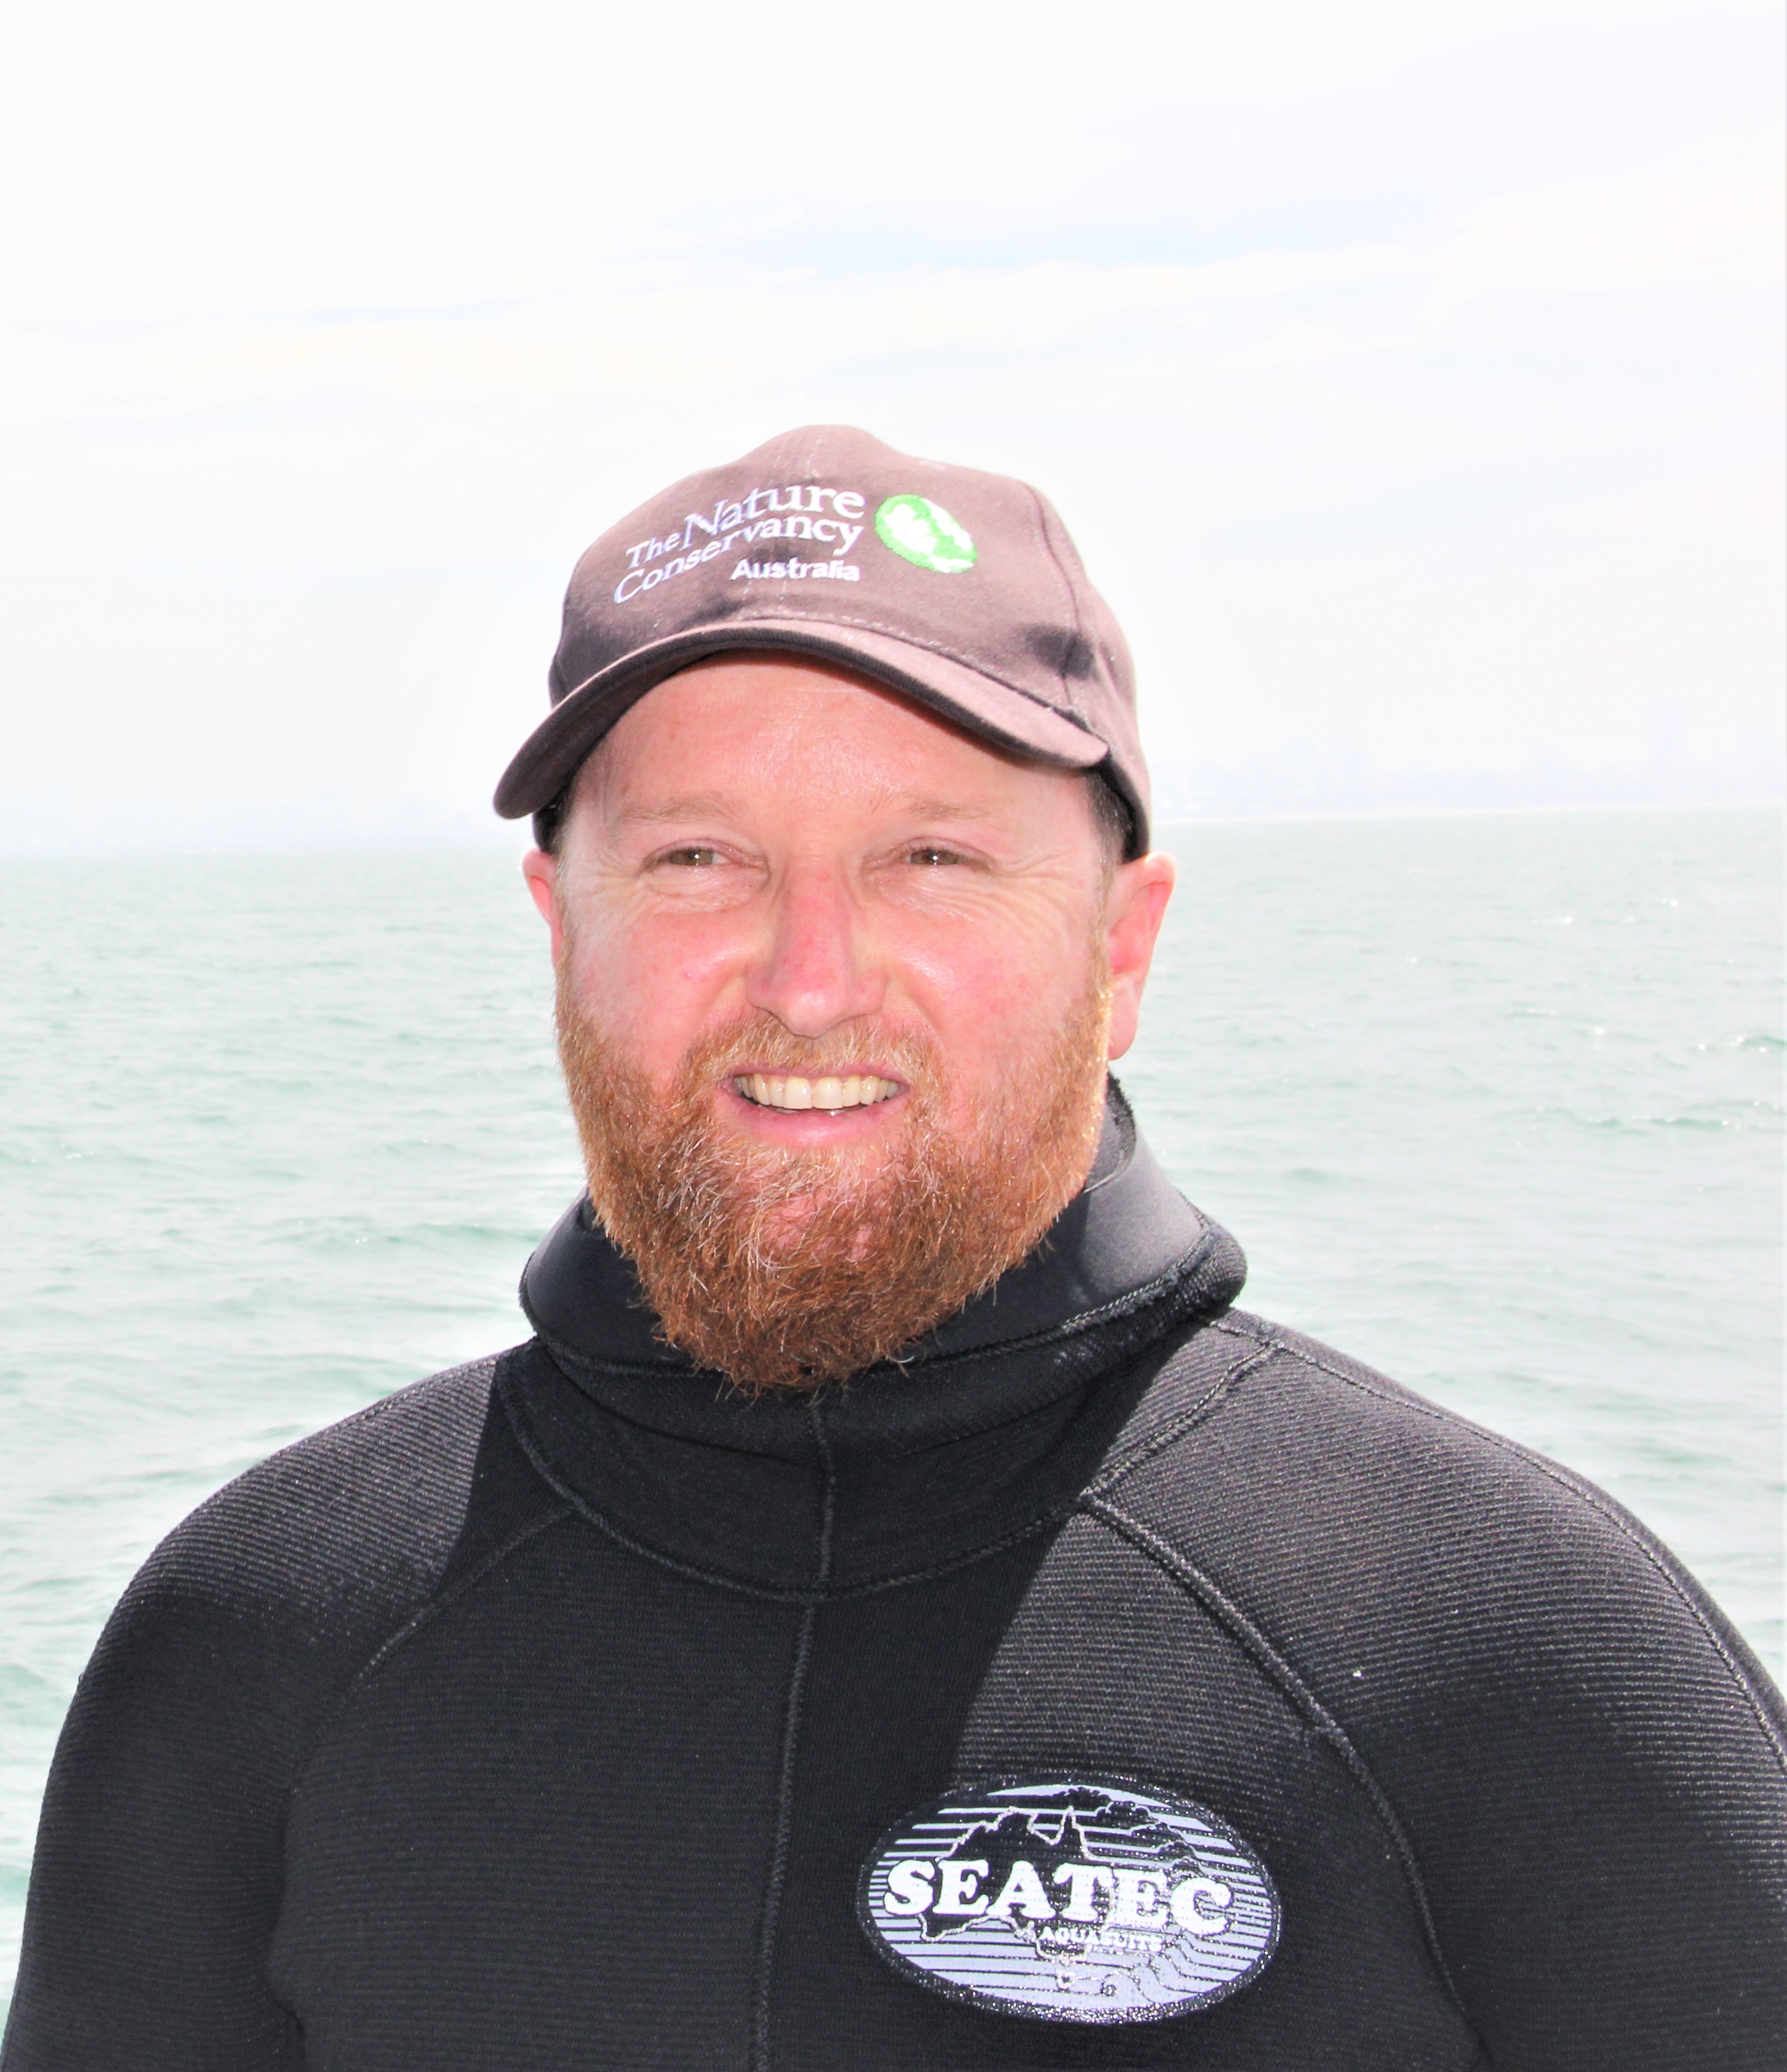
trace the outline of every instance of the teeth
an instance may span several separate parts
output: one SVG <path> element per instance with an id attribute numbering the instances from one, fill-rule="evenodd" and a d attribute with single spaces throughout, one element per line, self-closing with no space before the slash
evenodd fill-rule
<path id="1" fill-rule="evenodd" d="M 785 1110 L 821 1110 L 834 1112 L 859 1105 L 871 1105 L 890 1098 L 901 1090 L 900 1083 L 872 1075 L 809 1079 L 792 1075 L 771 1075 L 760 1073 L 740 1076 L 732 1082 L 737 1092 L 759 1105 Z"/>

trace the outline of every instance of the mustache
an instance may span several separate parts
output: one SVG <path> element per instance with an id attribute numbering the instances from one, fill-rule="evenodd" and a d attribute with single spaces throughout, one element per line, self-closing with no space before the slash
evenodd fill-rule
<path id="1" fill-rule="evenodd" d="M 820 1077 L 873 1073 L 901 1081 L 912 1089 L 928 1091 L 939 1083 L 941 1067 L 934 1041 L 919 1031 L 883 1025 L 852 1024 L 809 1038 L 798 1034 L 765 1010 L 752 1010 L 708 1034 L 693 1045 L 677 1071 L 677 1092 L 695 1096 L 714 1081 L 752 1071 Z"/>

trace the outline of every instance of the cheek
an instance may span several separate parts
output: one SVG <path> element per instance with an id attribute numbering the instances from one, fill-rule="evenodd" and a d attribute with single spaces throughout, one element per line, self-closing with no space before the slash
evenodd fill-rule
<path id="1" fill-rule="evenodd" d="M 569 943 L 568 976 L 572 993 L 584 1016 L 660 1085 L 669 1084 L 693 1046 L 723 1010 L 739 964 L 735 932 L 714 919 L 632 911 L 619 902 L 616 907 L 583 917 Z"/>
<path id="2" fill-rule="evenodd" d="M 1010 918 L 996 930 L 976 929 L 952 940 L 913 945 L 908 964 L 916 1002 L 933 1026 L 953 1077 L 965 1083 L 996 1080 L 1046 1055 L 1065 1014 L 1083 996 L 1093 977 L 1091 924 L 1077 916 L 1048 913 Z"/>

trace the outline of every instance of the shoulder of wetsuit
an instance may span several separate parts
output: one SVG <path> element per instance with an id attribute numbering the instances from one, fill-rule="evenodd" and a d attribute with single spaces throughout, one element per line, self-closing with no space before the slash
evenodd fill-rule
<path id="1" fill-rule="evenodd" d="M 223 1618 L 296 1620 L 315 1642 L 333 1628 L 348 1631 L 411 1604 L 437 1581 L 466 1517 L 499 1355 L 455 1367 L 406 1388 L 267 1457 L 218 1490 L 159 1544 L 129 1588 L 119 1609 L 147 1600 L 202 1604 Z"/>
<path id="2" fill-rule="evenodd" d="M 459 1366 L 405 1388 L 268 1457 L 217 1491 L 161 1541 L 126 1589 L 103 1631 L 72 1707 L 58 1766 L 77 1761 L 89 1737 L 127 1734 L 141 1744 L 157 1720 L 174 1736 L 184 1720 L 223 1741 L 234 1722 L 261 1749 L 254 1767 L 289 1772 L 315 1723 L 378 1648 L 465 1566 L 514 1529 L 515 1501 L 486 1500 L 504 1478 L 506 1422 L 492 1407 L 492 1382 L 503 1355 Z"/>
<path id="3" fill-rule="evenodd" d="M 302 2066 L 303 2042 L 266 1986 L 265 1959 L 280 1906 L 282 1831 L 291 1790 L 319 1735 L 381 1646 L 451 1589 L 454 1574 L 498 1557 L 531 1498 L 489 1404 L 499 1357 L 458 1367 L 406 1389 L 266 1460 L 216 1494 L 158 1546 L 123 1594 L 80 1682 L 44 1793 L 6 2066 L 130 2064 L 149 2072 L 219 2072 Z"/>
<path id="4" fill-rule="evenodd" d="M 1191 1332 L 1166 1363 L 1099 1478 L 1104 1498 L 1223 1577 L 1292 1642 L 1306 1620 L 1317 1620 L 1333 1642 L 1310 1647 L 1311 1668 L 1356 1685 L 1372 1674 L 1358 1654 L 1442 1646 L 1451 1659 L 1532 1642 L 1551 1623 L 1585 1636 L 1600 1627 L 1616 1655 L 1673 1643 L 1734 1697 L 1777 1762 L 1787 1767 L 1787 1708 L 1764 1671 L 1707 1593 L 1647 1527 L 1588 1479 L 1301 1334 L 1235 1310 Z"/>
<path id="5" fill-rule="evenodd" d="M 1732 1625 L 1664 1545 L 1611 1497 L 1582 1477 L 1302 1335 L 1233 1311 L 1196 1330 L 1167 1363 L 1085 1503 L 1231 1631 L 1380 1800 L 1403 1837 L 1451 1972 L 1497 2064 L 1735 2064 L 1763 2034 L 1787 2033 L 1787 1708 Z M 1633 2054 L 1594 2056 L 1589 2028 Z"/>

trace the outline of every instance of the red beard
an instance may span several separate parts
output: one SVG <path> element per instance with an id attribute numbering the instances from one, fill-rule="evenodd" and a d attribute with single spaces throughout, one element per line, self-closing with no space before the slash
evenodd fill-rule
<path id="1" fill-rule="evenodd" d="M 1101 1119 L 1110 992 L 1102 968 L 1057 1027 L 1042 1069 L 1016 1072 L 963 1130 L 946 1122 L 940 1059 L 927 1039 L 851 1029 L 809 1043 L 768 1015 L 752 1015 L 703 1040 L 685 1061 L 667 1097 L 654 1094 L 644 1074 L 583 1018 L 560 981 L 558 1019 L 560 1051 L 597 1219 L 633 1264 L 666 1341 L 748 1392 L 811 1388 L 854 1375 L 933 1330 L 1027 1256 L 1085 1181 Z M 867 1170 L 830 1150 L 784 1151 L 746 1141 L 719 1117 L 715 1089 L 744 1069 L 843 1076 L 872 1064 L 909 1088 L 888 1155 Z"/>

